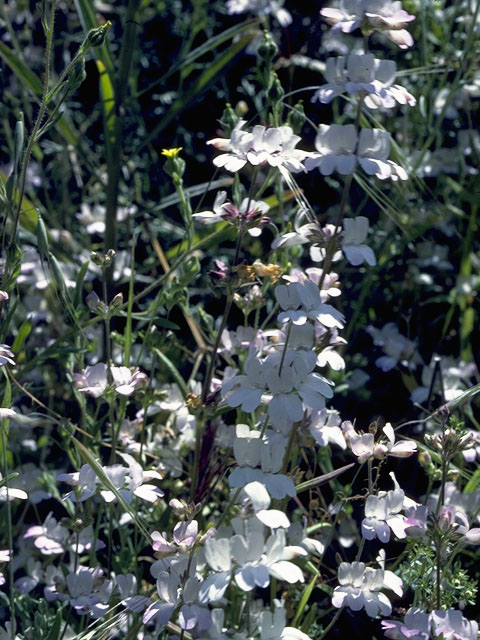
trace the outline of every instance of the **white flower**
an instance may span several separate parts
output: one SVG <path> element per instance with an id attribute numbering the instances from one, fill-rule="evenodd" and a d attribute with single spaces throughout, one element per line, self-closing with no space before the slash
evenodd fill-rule
<path id="1" fill-rule="evenodd" d="M 0 487 L 0 502 L 15 499 L 19 499 L 24 500 L 28 499 L 28 494 L 24 491 L 20 489 L 14 488 L 9 485 L 8 489 L 2 481 L 3 476 L 0 472 L 0 483 L 4 485 Z"/>
<path id="2" fill-rule="evenodd" d="M 236 14 L 249 11 L 260 16 L 272 14 L 283 28 L 291 24 L 292 20 L 291 14 L 285 9 L 283 9 L 284 0 L 227 0 L 226 7 L 229 14 Z"/>
<path id="3" fill-rule="evenodd" d="M 343 175 L 352 174 L 358 162 L 367 174 L 374 175 L 380 179 L 405 180 L 409 177 L 403 168 L 392 161 L 388 160 L 390 149 L 390 133 L 379 129 L 361 129 L 359 135 L 354 125 L 328 125 L 320 124 L 315 141 L 316 152 L 311 153 L 304 163 L 307 172 L 318 167 L 322 175 L 329 175 L 336 171 Z"/>
<path id="4" fill-rule="evenodd" d="M 112 366 L 110 369 L 113 380 L 115 391 L 121 395 L 128 396 L 134 393 L 139 388 L 143 387 L 149 382 L 146 374 L 138 369 L 131 370 L 130 368 L 123 366 L 118 367 Z"/>
<path id="5" fill-rule="evenodd" d="M 263 611 L 260 616 L 259 628 L 261 640 L 310 640 L 308 635 L 297 629 L 290 627 L 285 627 L 286 619 L 286 612 L 284 607 L 276 604 L 274 612 L 268 611 Z"/>
<path id="6" fill-rule="evenodd" d="M 354 125 L 330 125 L 320 124 L 315 140 L 315 147 L 318 153 L 313 153 L 305 160 L 305 169 L 308 171 L 318 167 L 322 175 L 329 175 L 336 171 L 343 175 L 347 175 L 353 173 L 356 165 L 356 157 L 354 153 L 356 148 L 358 139 L 355 127 Z"/>
<path id="7" fill-rule="evenodd" d="M 417 364 L 421 362 L 416 343 L 401 335 L 395 323 L 387 323 L 381 330 L 377 329 L 371 326 L 367 327 L 368 333 L 373 337 L 375 345 L 381 346 L 386 355 L 379 358 L 374 363 L 385 372 L 389 371 L 399 364 L 415 368 Z"/>
<path id="8" fill-rule="evenodd" d="M 325 408 L 320 411 L 311 413 L 310 418 L 309 431 L 316 441 L 321 446 L 325 446 L 331 443 L 338 444 L 342 449 L 346 449 L 346 441 L 340 426 L 340 419 L 337 412 Z"/>
<path id="9" fill-rule="evenodd" d="M 101 396 L 105 391 L 107 384 L 107 368 L 105 363 L 99 363 L 93 366 L 87 366 L 80 374 L 73 374 L 74 383 L 79 392 L 88 393 L 96 398 Z"/>
<path id="10" fill-rule="evenodd" d="M 250 431 L 248 425 L 237 425 L 233 444 L 234 454 L 238 467 L 234 469 L 228 480 L 229 484 L 232 488 L 241 488 L 250 483 L 260 483 L 265 486 L 271 496 L 276 499 L 282 499 L 287 495 L 292 497 L 296 495 L 295 487 L 292 480 L 287 476 L 277 473 L 281 468 L 286 447 L 286 440 L 280 434 L 267 430 L 262 440 L 259 431 Z M 260 463 L 261 469 L 255 469 Z"/>
<path id="11" fill-rule="evenodd" d="M 402 2 L 389 0 L 341 0 L 340 9 L 330 8 L 325 8 L 320 11 L 321 15 L 326 18 L 328 23 L 332 25 L 332 30 L 340 30 L 344 33 L 350 33 L 360 26 L 364 18 L 377 29 L 382 30 L 388 38 L 394 42 L 401 48 L 407 48 L 413 45 L 413 40 L 410 34 L 403 28 L 406 24 L 416 18 L 402 9 Z"/>
<path id="12" fill-rule="evenodd" d="M 287 560 L 282 559 L 290 554 L 285 544 L 285 532 L 280 529 L 270 536 L 265 544 L 262 536 L 256 533 L 247 537 L 236 535 L 230 541 L 232 554 L 236 563 L 241 566 L 235 571 L 234 577 L 238 587 L 244 591 L 250 591 L 256 586 L 264 588 L 270 583 L 270 575 L 278 579 L 291 583 L 304 582 L 304 578 L 301 569 Z"/>
<path id="13" fill-rule="evenodd" d="M 317 285 L 309 279 L 303 283 L 297 282 L 293 282 L 288 285 L 278 285 L 275 290 L 275 296 L 280 306 L 284 311 L 278 315 L 279 322 L 291 321 L 293 324 L 302 325 L 306 323 L 307 319 L 316 320 L 321 324 L 328 328 L 343 329 L 344 316 L 331 305 L 322 302 L 320 291 Z"/>
<path id="14" fill-rule="evenodd" d="M 0 344 L 0 367 L 8 363 L 8 364 L 15 365 L 14 357 L 15 357 L 9 346 L 6 344 Z"/>
<path id="15" fill-rule="evenodd" d="M 367 107 L 375 109 L 379 106 L 387 108 L 393 107 L 396 102 L 413 106 L 417 103 L 415 98 L 401 86 L 393 84 L 396 72 L 396 65 L 394 61 L 375 59 L 373 54 L 357 55 L 353 54 L 346 57 L 342 56 L 327 59 L 325 74 L 328 83 L 319 88 L 312 98 L 312 102 L 318 100 L 323 103 L 329 103 L 335 97 L 344 93 L 355 94 L 362 91 L 367 94 L 364 100 Z"/>
<path id="16" fill-rule="evenodd" d="M 229 152 L 216 157 L 213 162 L 218 167 L 222 167 L 231 172 L 235 172 L 243 168 L 247 162 L 254 166 L 267 164 L 273 167 L 283 168 L 293 172 L 298 172 L 304 169 L 302 162 L 306 156 L 306 152 L 295 149 L 296 144 L 300 141 L 300 137 L 294 134 L 290 126 L 273 127 L 267 128 L 262 125 L 256 125 L 251 132 L 246 132 L 242 128 L 246 121 L 240 120 L 232 132 L 230 139 L 215 138 L 206 142 L 220 149 Z"/>
<path id="17" fill-rule="evenodd" d="M 403 622 L 391 620 L 382 621 L 381 623 L 386 637 L 392 640 L 427 640 L 441 636 L 445 640 L 477 640 L 478 630 L 478 623 L 467 619 L 463 616 L 461 611 L 451 609 L 445 610 L 438 610 L 426 613 L 418 609 L 411 609 L 407 611 Z"/>
<path id="18" fill-rule="evenodd" d="M 355 218 L 344 218 L 343 225 L 344 230 L 342 242 L 342 249 L 347 259 L 352 265 L 356 266 L 366 262 L 371 266 L 376 266 L 376 261 L 375 256 L 371 248 L 364 244 L 363 245 L 368 233 L 369 222 L 367 218 L 362 216 L 358 216 Z"/>
<path id="19" fill-rule="evenodd" d="M 339 608 L 346 605 L 354 611 L 358 611 L 364 608 L 370 617 L 375 617 L 379 614 L 388 615 L 393 611 L 389 599 L 379 590 L 384 587 L 385 572 L 381 569 L 366 568 L 365 563 L 361 562 L 355 562 L 351 563 L 342 562 L 339 567 L 338 572 L 338 578 L 339 584 L 333 592 L 332 601 L 333 606 Z"/>
<path id="20" fill-rule="evenodd" d="M 377 538 L 383 543 L 389 542 L 390 538 L 390 528 L 398 538 L 402 539 L 406 537 L 405 529 L 406 525 L 406 518 L 399 513 L 404 507 L 405 493 L 399 488 L 386 492 L 381 492 L 377 495 L 368 495 L 365 505 L 365 517 L 362 522 L 361 526 L 362 530 L 362 535 L 365 539 L 370 540 Z"/>
<path id="21" fill-rule="evenodd" d="M 361 129 L 358 141 L 357 154 L 359 163 L 367 174 L 374 175 L 380 179 L 392 178 L 392 180 L 408 180 L 407 172 L 399 165 L 387 159 L 390 153 L 390 133 L 379 129 Z"/>

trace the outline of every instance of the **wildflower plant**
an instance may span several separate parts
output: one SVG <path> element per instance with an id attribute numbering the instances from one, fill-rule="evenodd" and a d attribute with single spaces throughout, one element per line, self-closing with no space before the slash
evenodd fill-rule
<path id="1" fill-rule="evenodd" d="M 179 3 L 119 3 L 118 20 L 101 20 L 94 2 L 79 2 L 75 11 L 52 1 L 40 3 L 35 12 L 4 10 L 0 56 L 6 69 L 0 207 L 3 224 L 0 263 L 0 503 L 4 517 L 0 529 L 0 637 L 14 640 L 79 638 L 317 640 L 342 636 L 355 628 L 368 638 L 383 631 L 386 638 L 476 638 L 479 623 L 471 615 L 477 596 L 475 563 L 480 545 L 479 509 L 477 371 L 473 358 L 477 258 L 474 240 L 476 206 L 458 183 L 422 183 L 434 136 L 418 149 L 412 132 L 421 117 L 431 128 L 435 114 L 461 119 L 463 104 L 451 93 L 415 92 L 425 75 L 458 73 L 457 85 L 474 73 L 469 51 L 476 22 L 467 27 L 451 7 L 439 4 L 466 56 L 456 71 L 427 59 L 433 42 L 449 46 L 432 22 L 436 10 L 411 1 L 344 0 L 308 11 L 289 2 L 258 0 Z M 441 346 L 428 349 L 428 331 L 438 332 L 436 313 L 424 319 L 418 309 L 446 302 Z M 450 189 L 471 206 L 470 217 L 447 201 L 445 220 L 430 220 L 426 205 L 442 207 Z M 40 66 L 34 38 L 22 52 L 33 22 L 43 34 L 45 58 Z M 100 85 L 98 103 L 87 106 L 91 68 Z M 435 237 L 462 238 L 462 249 L 438 247 Z M 461 308 L 456 355 L 451 332 L 456 308 Z M 158 48 L 165 27 L 174 46 Z M 298 67 L 314 77 L 307 87 L 299 78 Z M 470 135 L 468 161 L 478 150 Z M 420 298 L 431 283 L 433 297 Z"/>

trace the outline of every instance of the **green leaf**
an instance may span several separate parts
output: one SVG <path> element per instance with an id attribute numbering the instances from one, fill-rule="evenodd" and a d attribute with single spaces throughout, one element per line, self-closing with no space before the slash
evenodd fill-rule
<path id="1" fill-rule="evenodd" d="M 290 625 L 290 626 L 297 627 L 298 623 L 309 600 L 314 588 L 317 581 L 317 576 L 315 575 L 309 584 L 305 588 L 302 595 L 297 611 Z"/>
<path id="2" fill-rule="evenodd" d="M 212 51 L 225 42 L 233 39 L 241 33 L 251 29 L 261 22 L 255 19 L 234 26 L 213 37 L 193 50 L 182 59 L 173 64 L 168 71 L 146 88 L 137 94 L 136 97 L 139 97 L 155 88 L 157 85 L 162 85 L 167 78 L 177 71 L 182 71 L 185 78 L 193 71 L 192 63 L 200 57 Z"/>
<path id="3" fill-rule="evenodd" d="M 59 639 L 62 623 L 62 614 L 61 609 L 58 609 L 55 619 L 47 634 L 43 640 L 57 640 Z"/>
<path id="4" fill-rule="evenodd" d="M 90 263 L 90 261 L 86 261 L 81 267 L 77 276 L 75 289 L 73 297 L 73 304 L 74 308 L 78 308 L 80 304 L 81 300 L 81 295 L 83 287 L 83 283 Z"/>
<path id="5" fill-rule="evenodd" d="M 188 389 L 186 384 L 175 365 L 157 348 L 153 348 L 154 352 L 161 362 L 167 369 L 172 377 L 175 381 L 179 387 L 181 392 L 184 399 L 186 399 L 188 393 Z"/>
<path id="6" fill-rule="evenodd" d="M 30 319 L 26 319 L 21 325 L 18 331 L 12 346 L 12 350 L 16 356 L 18 355 L 30 333 L 32 329 L 33 325 Z"/>
<path id="7" fill-rule="evenodd" d="M 115 100 L 114 89 L 110 77 L 102 60 L 97 59 L 96 63 L 99 72 L 100 80 L 100 89 L 102 97 L 102 104 L 104 120 L 104 125 L 106 146 L 107 158 L 112 162 L 112 149 L 115 139 L 115 124 L 116 120 L 115 111 Z"/>
<path id="8" fill-rule="evenodd" d="M 137 152 L 139 152 L 159 136 L 159 134 L 187 108 L 193 100 L 197 100 L 201 94 L 232 61 L 238 53 L 242 51 L 256 35 L 255 33 L 249 33 L 233 44 L 213 62 L 208 67 L 170 107 L 167 114 L 163 118 L 143 141 Z"/>
<path id="9" fill-rule="evenodd" d="M 43 89 L 41 81 L 36 74 L 27 67 L 22 60 L 18 58 L 10 48 L 2 42 L 0 42 L 0 56 L 15 74 L 25 87 L 27 87 L 32 93 L 38 97 L 41 97 Z"/>
<path id="10" fill-rule="evenodd" d="M 472 476 L 465 486 L 464 491 L 464 493 L 474 493 L 480 485 L 480 468 L 479 468 L 477 469 L 476 469 Z"/>

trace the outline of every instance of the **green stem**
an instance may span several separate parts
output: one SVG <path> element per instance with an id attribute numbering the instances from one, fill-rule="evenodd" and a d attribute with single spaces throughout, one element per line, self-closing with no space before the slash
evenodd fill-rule
<path id="1" fill-rule="evenodd" d="M 334 626 L 339 618 L 344 608 L 345 607 L 340 607 L 342 608 L 339 608 L 329 624 L 318 638 L 317 640 L 322 640 L 330 631 Z"/>
<path id="2" fill-rule="evenodd" d="M 46 33 L 45 66 L 42 100 L 40 106 L 31 134 L 28 141 L 22 165 L 19 184 L 18 195 L 18 203 L 15 215 L 14 226 L 12 236 L 12 241 L 16 240 L 15 239 L 23 201 L 23 196 L 25 191 L 27 168 L 40 126 L 44 117 L 46 109 L 48 103 L 47 98 L 49 92 L 50 72 L 55 10 L 56 10 L 56 0 L 52 0 L 50 14 L 49 24 Z"/>
<path id="3" fill-rule="evenodd" d="M 128 85 L 128 80 L 135 43 L 135 38 L 137 26 L 137 14 L 140 4 L 140 0 L 129 0 L 125 20 L 125 28 L 121 46 L 118 77 L 115 87 L 115 116 L 113 138 L 107 142 L 107 164 L 108 180 L 106 194 L 105 241 L 104 246 L 105 252 L 116 247 L 116 221 L 120 175 L 122 160 L 123 109 Z M 110 282 L 113 274 L 113 264 L 107 273 Z"/>

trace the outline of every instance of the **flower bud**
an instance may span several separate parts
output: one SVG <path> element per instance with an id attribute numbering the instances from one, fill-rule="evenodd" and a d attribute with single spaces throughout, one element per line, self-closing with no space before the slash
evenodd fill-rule
<path id="1" fill-rule="evenodd" d="M 113 311 L 119 308 L 123 305 L 123 295 L 120 291 L 120 293 L 116 294 L 109 304 L 110 310 Z"/>
<path id="2" fill-rule="evenodd" d="M 247 103 L 243 100 L 239 100 L 236 105 L 234 109 L 235 113 L 238 117 L 242 117 L 246 115 L 249 109 Z"/>
<path id="3" fill-rule="evenodd" d="M 278 47 L 274 41 L 270 33 L 265 31 L 263 36 L 262 41 L 257 49 L 257 53 L 259 57 L 270 63 L 273 58 L 277 55 L 278 51 Z"/>
<path id="4" fill-rule="evenodd" d="M 185 161 L 178 156 L 183 147 L 178 147 L 180 148 L 163 149 L 161 154 L 167 157 L 164 167 L 165 172 L 178 184 L 181 183 L 181 178 L 183 175 L 185 168 Z"/>
<path id="5" fill-rule="evenodd" d="M 298 135 L 302 128 L 306 120 L 302 99 L 296 103 L 290 111 L 287 118 L 287 123 L 292 129 L 294 133 Z"/>
<path id="6" fill-rule="evenodd" d="M 79 60 L 78 60 L 69 74 L 67 80 L 67 87 L 71 92 L 79 88 L 86 78 L 85 61 L 84 57 L 82 55 Z"/>
<path id="7" fill-rule="evenodd" d="M 225 107 L 222 115 L 220 121 L 221 126 L 227 136 L 230 136 L 234 128 L 239 121 L 239 117 L 232 107 L 230 103 L 226 103 Z"/>
<path id="8" fill-rule="evenodd" d="M 429 467 L 432 463 L 432 459 L 430 453 L 427 451 L 420 451 L 418 454 L 418 461 L 420 465 L 424 468 L 425 468 Z"/>
<path id="9" fill-rule="evenodd" d="M 281 102 L 285 94 L 284 90 L 278 77 L 276 73 L 272 73 L 272 83 L 269 89 L 267 94 L 270 101 L 275 104 L 276 103 Z"/>
<path id="10" fill-rule="evenodd" d="M 101 46 L 105 39 L 107 33 L 112 25 L 111 21 L 109 19 L 105 24 L 98 27 L 90 30 L 87 35 L 84 44 L 86 49 L 92 46 Z"/>
<path id="11" fill-rule="evenodd" d="M 438 521 L 438 525 L 440 529 L 444 531 L 448 531 L 454 525 L 455 519 L 455 506 L 442 506 L 439 516 Z"/>
<path id="12" fill-rule="evenodd" d="M 104 267 L 108 267 L 112 264 L 114 257 L 116 254 L 115 250 L 111 249 L 109 249 L 105 255 L 104 262 Z"/>

